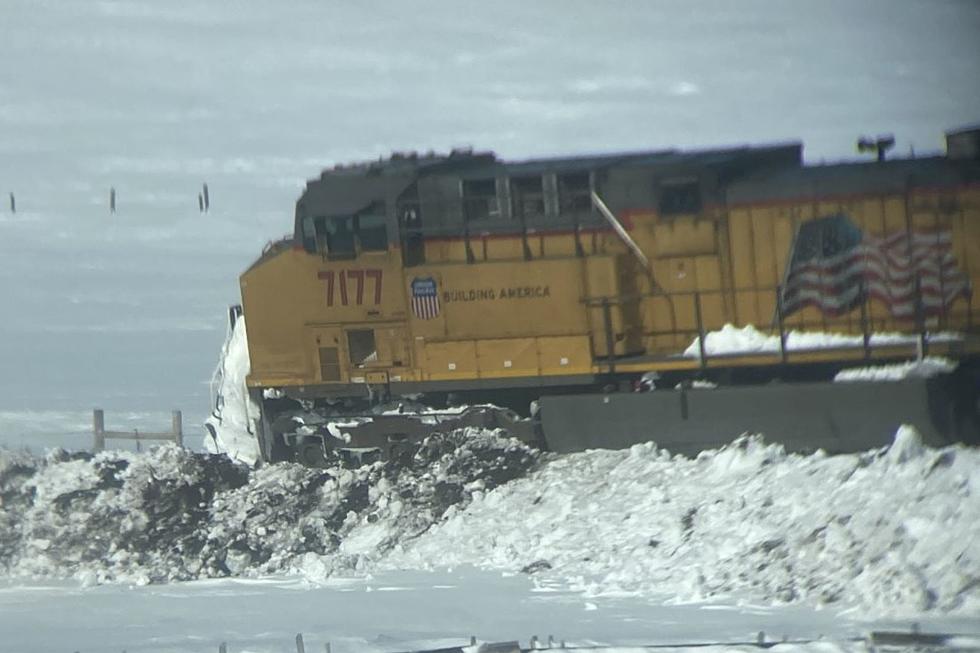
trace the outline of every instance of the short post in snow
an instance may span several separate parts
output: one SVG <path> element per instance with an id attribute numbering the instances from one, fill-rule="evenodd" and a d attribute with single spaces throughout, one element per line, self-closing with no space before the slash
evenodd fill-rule
<path id="1" fill-rule="evenodd" d="M 9 196 L 10 213 L 16 213 L 16 202 L 14 193 L 10 191 Z"/>
<path id="2" fill-rule="evenodd" d="M 174 440 L 178 447 L 183 447 L 182 418 L 182 414 L 180 410 L 172 410 L 172 431 L 174 438 Z"/>
<path id="3" fill-rule="evenodd" d="M 114 214 L 116 211 L 116 191 L 114 187 L 110 187 L 109 202 L 110 209 L 110 213 Z"/>
<path id="4" fill-rule="evenodd" d="M 93 434 L 94 438 L 93 447 L 96 452 L 104 450 L 105 446 L 104 412 L 102 409 L 101 409 L 93 409 Z"/>

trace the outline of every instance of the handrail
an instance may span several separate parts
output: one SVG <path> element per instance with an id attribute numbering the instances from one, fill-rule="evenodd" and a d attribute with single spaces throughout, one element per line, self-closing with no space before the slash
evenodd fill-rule
<path id="1" fill-rule="evenodd" d="M 596 192 L 592 190 L 591 195 L 592 202 L 622 240 L 642 264 L 645 269 L 649 269 L 649 262 L 645 254 L 631 237 L 623 226 L 602 200 Z"/>

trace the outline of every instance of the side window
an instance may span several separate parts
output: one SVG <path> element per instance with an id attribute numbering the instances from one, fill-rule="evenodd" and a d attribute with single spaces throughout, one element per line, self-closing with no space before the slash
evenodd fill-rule
<path id="1" fill-rule="evenodd" d="M 302 240 L 304 250 L 312 254 L 317 252 L 317 241 L 316 232 L 314 224 L 314 219 L 311 217 L 304 217 L 301 222 L 302 230 Z"/>
<path id="2" fill-rule="evenodd" d="M 659 186 L 659 198 L 658 207 L 659 213 L 663 216 L 700 213 L 702 209 L 701 193 L 699 179 L 691 177 L 661 180 Z"/>
<path id="3" fill-rule="evenodd" d="M 513 202 L 513 214 L 515 218 L 524 220 L 543 217 L 545 213 L 545 206 L 543 180 L 541 176 L 515 177 L 511 179 L 511 186 Z"/>
<path id="4" fill-rule="evenodd" d="M 348 345 L 348 349 L 351 365 L 355 367 L 362 367 L 367 364 L 378 360 L 374 331 L 370 329 L 360 329 L 347 331 Z"/>
<path id="5" fill-rule="evenodd" d="M 558 179 L 559 211 L 561 215 L 586 213 L 590 212 L 592 207 L 590 177 L 588 172 L 576 173 L 559 174 Z"/>
<path id="6" fill-rule="evenodd" d="M 462 180 L 462 193 L 464 217 L 467 222 L 499 217 L 500 213 L 496 190 L 496 181 L 493 177 L 486 179 Z"/>

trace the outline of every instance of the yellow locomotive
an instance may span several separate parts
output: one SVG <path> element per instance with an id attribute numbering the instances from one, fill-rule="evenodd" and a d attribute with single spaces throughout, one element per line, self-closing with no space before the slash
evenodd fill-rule
<path id="1" fill-rule="evenodd" d="M 732 382 L 794 378 L 818 380 L 851 361 L 908 357 L 920 349 L 969 361 L 980 349 L 977 336 L 980 275 L 980 128 L 948 133 L 946 155 L 823 165 L 803 165 L 801 143 L 690 151 L 656 151 L 505 162 L 486 152 L 454 151 L 448 155 L 396 154 L 387 159 L 330 169 L 308 183 L 296 206 L 294 235 L 271 244 L 240 279 L 251 366 L 247 384 L 257 401 L 266 403 L 265 448 L 268 457 L 288 455 L 289 437 L 277 455 L 274 400 L 324 405 L 421 393 L 514 404 L 542 395 L 631 387 L 646 373 L 657 372 L 673 383 L 697 376 Z M 752 325 L 779 336 L 780 347 L 712 355 L 705 335 L 726 325 Z M 864 335 L 859 344 L 798 350 L 785 346 L 791 329 Z M 870 335 L 881 331 L 912 334 L 878 346 Z M 934 332 L 957 334 L 932 340 Z"/>

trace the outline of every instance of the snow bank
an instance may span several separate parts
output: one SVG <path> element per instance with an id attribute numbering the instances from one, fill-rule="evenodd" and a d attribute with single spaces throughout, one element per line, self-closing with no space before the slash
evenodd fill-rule
<path id="1" fill-rule="evenodd" d="M 429 437 L 414 458 L 353 469 L 317 470 L 287 463 L 251 470 L 222 456 L 195 454 L 170 445 L 142 454 L 113 451 L 95 455 L 52 452 L 44 461 L 0 451 L 0 569 L 9 576 L 76 577 L 87 583 L 113 581 L 144 583 L 237 575 L 256 575 L 314 566 L 323 574 L 362 567 L 369 559 L 383 555 L 395 542 L 420 534 L 438 520 L 455 513 L 478 495 L 525 473 L 537 462 L 537 452 L 496 432 L 468 429 Z"/>
<path id="2" fill-rule="evenodd" d="M 705 333 L 705 351 L 708 356 L 747 353 L 775 353 L 780 351 L 780 340 L 778 335 L 766 335 L 752 325 L 739 328 L 727 323 L 719 330 Z M 857 347 L 863 346 L 863 337 L 836 333 L 792 331 L 787 332 L 786 345 L 787 350 L 803 350 Z M 872 347 L 915 344 L 918 336 L 906 333 L 871 333 L 870 342 Z M 933 342 L 959 340 L 961 336 L 955 333 L 942 332 L 928 335 L 928 339 Z M 700 356 L 699 346 L 700 338 L 696 337 L 692 343 L 684 350 L 683 356 L 696 358 Z"/>
<path id="3" fill-rule="evenodd" d="M 644 443 L 623 451 L 598 450 L 543 458 L 520 442 L 474 428 L 431 437 L 414 458 L 353 469 L 314 470 L 287 463 L 251 470 L 224 457 L 193 454 L 168 445 L 148 453 L 53 454 L 43 461 L 0 452 L 0 572 L 12 576 L 75 576 L 85 582 L 147 582 L 298 571 L 315 583 L 339 573 L 475 566 L 531 575 L 543 586 L 559 586 L 593 595 L 636 595 L 683 602 L 716 599 L 857 606 L 867 618 L 924 612 L 980 615 L 980 450 L 959 446 L 936 450 L 924 446 L 914 428 L 902 427 L 890 447 L 855 456 L 791 455 L 752 436 L 689 460 Z"/>
<path id="4" fill-rule="evenodd" d="M 896 381 L 908 378 L 928 378 L 942 374 L 952 373 L 957 368 L 957 362 L 941 357 L 926 357 L 919 361 L 910 361 L 898 364 L 846 369 L 837 373 L 834 378 L 834 382 L 887 381 Z"/>
<path id="5" fill-rule="evenodd" d="M 533 574 L 544 584 L 557 584 L 597 595 L 642 594 L 687 601 L 731 597 L 782 603 L 807 602 L 860 606 L 868 614 L 886 615 L 930 610 L 980 615 L 980 451 L 959 446 L 938 450 L 926 449 L 914 429 L 904 426 L 889 449 L 858 455 L 801 457 L 756 438 L 744 438 L 723 449 L 705 452 L 693 460 L 676 457 L 650 443 L 624 451 L 591 451 L 554 459 L 537 472 L 474 501 L 469 508 L 393 552 L 383 563 L 391 567 L 439 567 L 467 564 Z"/>
<path id="6" fill-rule="evenodd" d="M 217 396 L 218 405 L 213 413 L 206 421 L 207 434 L 204 439 L 204 448 L 211 453 L 224 453 L 234 460 L 253 466 L 261 458 L 257 439 L 254 433 L 255 425 L 260 417 L 260 409 L 249 397 L 245 382 L 250 370 L 250 366 L 245 319 L 241 315 L 237 320 L 222 349 L 219 365 Z"/>

